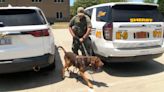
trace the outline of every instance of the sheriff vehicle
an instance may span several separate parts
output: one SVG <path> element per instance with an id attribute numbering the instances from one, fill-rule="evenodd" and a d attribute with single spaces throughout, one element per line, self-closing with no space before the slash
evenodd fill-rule
<path id="1" fill-rule="evenodd" d="M 93 49 L 93 53 L 100 56 L 108 62 L 122 62 L 139 61 L 143 61 L 155 58 L 161 56 L 164 51 L 163 37 L 163 33 L 164 27 L 163 17 L 161 14 L 158 10 L 158 5 L 156 4 L 140 3 L 122 2 L 118 2 L 120 3 L 108 3 L 92 6 L 85 9 L 86 14 L 88 14 L 91 18 L 92 27 L 92 32 L 90 36 L 91 38 Z"/>

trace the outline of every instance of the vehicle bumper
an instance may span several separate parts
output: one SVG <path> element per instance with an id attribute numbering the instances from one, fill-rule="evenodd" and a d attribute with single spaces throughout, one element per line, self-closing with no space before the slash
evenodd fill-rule
<path id="1" fill-rule="evenodd" d="M 50 58 L 51 54 L 46 54 L 46 55 L 34 57 L 26 58 L 15 59 L 7 61 L 6 60 L 4 61 L 1 60 L 0 63 L 0 71 L 1 75 L 3 73 L 11 73 L 25 71 L 32 70 L 34 66 L 39 66 L 41 68 L 46 67 L 50 65 L 49 56 Z"/>
<path id="2" fill-rule="evenodd" d="M 94 51 L 95 53 L 105 57 L 128 57 L 137 56 L 148 55 L 152 55 L 157 54 L 164 53 L 164 45 L 162 46 L 153 47 L 143 48 L 138 48 L 124 49 L 114 48 L 113 44 L 109 43 L 106 43 L 98 45 L 97 44 L 96 49 L 94 47 Z"/>
<path id="3" fill-rule="evenodd" d="M 103 61 L 113 63 L 126 62 L 137 62 L 144 61 L 153 60 L 151 59 L 159 57 L 163 55 L 163 53 L 159 53 L 161 54 L 155 54 L 151 55 L 153 54 L 147 55 L 136 56 L 126 57 L 106 57 L 100 56 L 102 60 L 103 58 Z"/>
<path id="4" fill-rule="evenodd" d="M 162 55 L 163 52 L 164 54 L 164 45 L 162 46 L 153 47 L 143 48 L 136 48 L 126 49 L 128 48 L 124 49 L 114 48 L 113 44 L 111 43 L 107 43 L 108 42 L 104 43 L 100 44 L 102 45 L 97 45 L 95 49 L 94 47 L 94 50 L 95 54 L 96 54 L 103 57 L 107 60 L 111 62 L 113 61 L 116 62 L 122 61 L 121 62 L 125 61 L 123 62 L 135 61 L 146 60 L 156 58 Z"/>

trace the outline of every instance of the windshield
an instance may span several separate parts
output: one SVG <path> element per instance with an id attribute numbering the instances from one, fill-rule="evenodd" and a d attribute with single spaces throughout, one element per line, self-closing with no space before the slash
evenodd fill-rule
<path id="1" fill-rule="evenodd" d="M 163 20 L 163 18 L 161 14 L 158 10 L 156 6 L 142 5 L 115 5 L 117 6 L 113 6 L 112 9 L 112 20 L 115 22 L 162 22 Z"/>
<path id="2" fill-rule="evenodd" d="M 21 26 L 26 25 L 39 25 L 44 24 L 46 23 L 43 17 L 38 13 L 36 12 L 38 11 L 27 9 L 7 9 L 3 10 L 0 10 L 0 25 L 3 26 L 19 26 L 23 25 Z"/>

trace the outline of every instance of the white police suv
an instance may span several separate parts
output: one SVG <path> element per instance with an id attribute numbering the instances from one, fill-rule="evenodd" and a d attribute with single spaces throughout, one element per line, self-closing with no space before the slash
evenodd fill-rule
<path id="1" fill-rule="evenodd" d="M 107 60 L 105 61 L 114 62 L 139 61 L 152 59 L 161 56 L 164 51 L 163 37 L 164 25 L 164 21 L 163 23 L 164 18 L 158 10 L 158 5 L 154 4 L 142 3 L 131 3 L 126 2 L 124 3 L 120 2 L 118 3 L 109 3 L 92 6 L 85 9 L 85 12 L 91 17 L 91 21 L 93 28 L 92 27 L 92 32 L 90 36 L 92 41 L 93 48 L 93 52 L 98 55 L 101 56 Z"/>

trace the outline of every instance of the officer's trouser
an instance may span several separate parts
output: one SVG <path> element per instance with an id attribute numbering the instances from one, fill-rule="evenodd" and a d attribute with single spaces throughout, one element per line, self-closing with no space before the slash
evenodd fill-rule
<path id="1" fill-rule="evenodd" d="M 82 45 L 77 39 L 73 39 L 72 47 L 72 51 L 76 54 L 79 55 L 78 50 L 80 50 L 82 54 L 82 55 L 86 55 L 86 54 Z M 88 55 L 92 55 L 92 48 L 91 43 L 91 39 L 89 37 L 85 39 L 84 42 L 83 42 L 88 54 Z"/>

